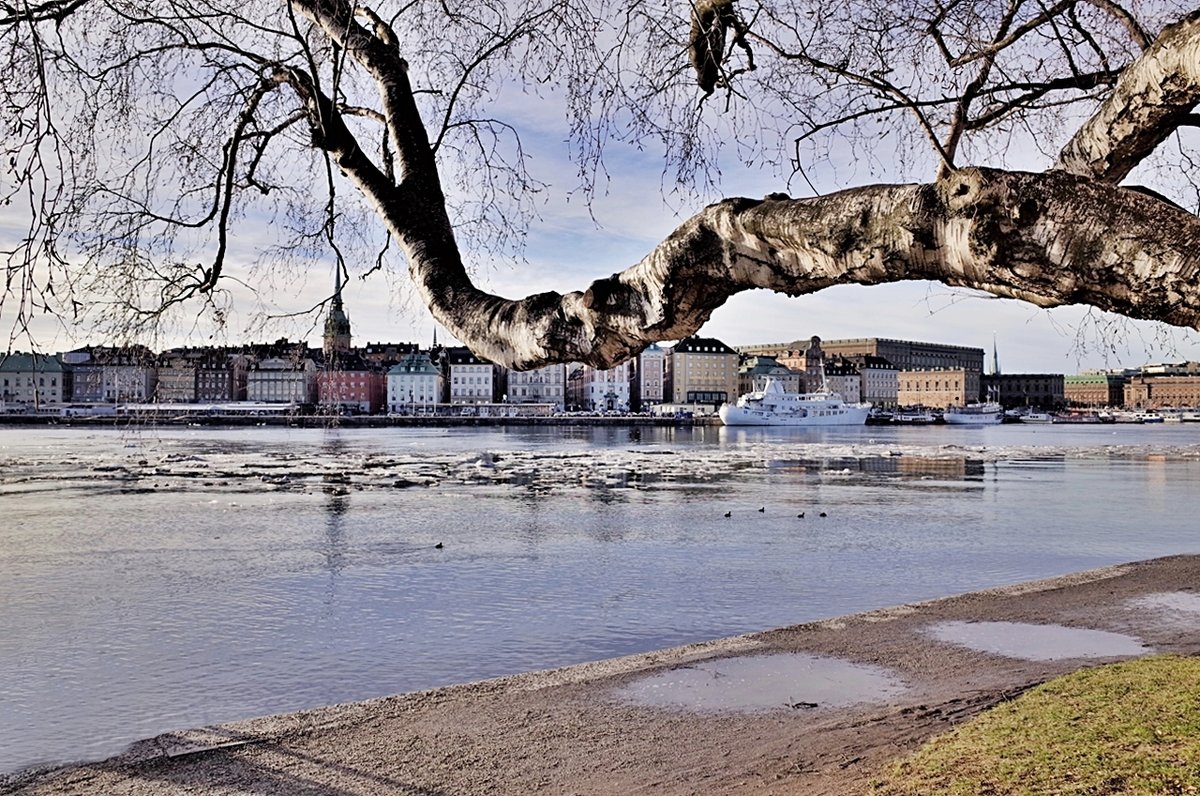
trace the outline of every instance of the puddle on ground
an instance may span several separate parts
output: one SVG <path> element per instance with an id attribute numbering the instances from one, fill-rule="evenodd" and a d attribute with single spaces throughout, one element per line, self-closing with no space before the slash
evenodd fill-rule
<path id="1" fill-rule="evenodd" d="M 1144 655 L 1154 651 L 1135 637 L 1111 632 L 1067 627 L 1059 625 L 1044 625 L 1008 622 L 978 622 L 948 621 L 929 626 L 925 632 L 937 640 L 966 647 L 977 651 L 1031 661 L 1043 661 L 1078 658 L 1100 658 Z"/>
<path id="2" fill-rule="evenodd" d="M 1130 607 L 1162 611 L 1178 614 L 1193 614 L 1200 619 L 1200 594 L 1179 591 L 1180 592 L 1154 593 L 1130 600 Z"/>
<path id="3" fill-rule="evenodd" d="M 794 653 L 780 653 L 710 660 L 680 667 L 642 678 L 616 691 L 617 698 L 647 707 L 671 707 L 702 711 L 760 712 L 773 710 L 835 708 L 866 702 L 885 702 L 907 690 L 902 681 L 887 669 L 833 658 Z"/>

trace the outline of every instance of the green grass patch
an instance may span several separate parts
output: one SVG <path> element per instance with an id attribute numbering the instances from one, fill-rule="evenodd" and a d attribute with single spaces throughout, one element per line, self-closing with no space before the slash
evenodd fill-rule
<path id="1" fill-rule="evenodd" d="M 1006 796 L 1015 794 L 1069 796 L 1200 794 L 1200 658 L 1159 656 L 1082 670 L 1045 683 L 933 740 L 913 755 L 893 764 L 868 792 L 880 796 Z"/>

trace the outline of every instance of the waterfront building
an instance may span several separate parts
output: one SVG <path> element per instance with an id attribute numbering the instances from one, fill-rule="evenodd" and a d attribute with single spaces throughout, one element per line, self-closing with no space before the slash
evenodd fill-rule
<path id="1" fill-rule="evenodd" d="M 633 368 L 630 360 L 610 368 L 601 370 L 585 365 L 580 368 L 576 386 L 578 391 L 577 406 L 588 411 L 628 411 L 630 403 L 630 383 L 632 378 Z"/>
<path id="2" fill-rule="evenodd" d="M 444 393 L 444 377 L 427 352 L 413 351 L 388 370 L 386 375 L 387 409 L 390 414 L 418 414 L 431 413 L 438 403 L 442 402 Z"/>
<path id="3" fill-rule="evenodd" d="M 658 344 L 652 344 L 634 358 L 630 386 L 630 408 L 634 411 L 647 411 L 652 407 L 664 402 L 665 352 Z"/>
<path id="4" fill-rule="evenodd" d="M 825 386 L 828 390 L 840 394 L 847 403 L 858 403 L 862 401 L 862 378 L 856 366 L 844 358 L 838 357 L 830 359 L 823 364 Z"/>
<path id="5" fill-rule="evenodd" d="M 58 406 L 69 400 L 72 390 L 71 371 L 58 356 L 35 354 L 10 353 L 0 355 L 0 410 L 6 411 L 30 409 L 36 411 L 45 407 Z"/>
<path id="6" fill-rule="evenodd" d="M 507 371 L 507 388 L 502 398 L 506 403 L 526 404 L 530 403 L 547 404 L 560 411 L 566 406 L 566 366 L 562 364 L 552 364 L 526 371 Z"/>
<path id="7" fill-rule="evenodd" d="M 1190 407 L 1200 407 L 1200 374 L 1188 375 L 1177 373 L 1169 375 L 1146 374 L 1131 377 L 1123 386 L 1123 403 L 1126 408 L 1151 409 Z"/>
<path id="8" fill-rule="evenodd" d="M 337 414 L 374 414 L 382 409 L 385 403 L 386 375 L 352 352 L 334 351 L 332 359 L 326 359 L 326 367 L 318 371 L 316 378 L 317 403 L 322 412 Z"/>
<path id="9" fill-rule="evenodd" d="M 247 400 L 265 403 L 283 403 L 312 404 L 316 401 L 317 365 L 312 356 L 308 355 L 306 349 L 297 347 L 289 356 L 271 356 L 250 364 L 247 374 Z"/>
<path id="10" fill-rule="evenodd" d="M 788 392 L 812 392 L 822 389 L 822 370 L 825 356 L 819 336 L 814 336 L 806 341 L 795 341 L 784 344 L 772 344 L 764 346 L 745 346 L 738 349 L 743 357 L 771 357 L 781 366 L 796 374 L 794 390 L 789 388 Z M 739 389 L 741 393 L 746 393 L 744 380 L 740 380 Z"/>
<path id="11" fill-rule="evenodd" d="M 682 340 L 666 351 L 664 392 L 670 403 L 681 405 L 692 405 L 697 404 L 711 406 L 714 411 L 723 403 L 736 400 L 738 393 L 738 373 L 739 353 L 718 339 L 692 336 Z"/>
<path id="12" fill-rule="evenodd" d="M 449 389 L 448 402 L 454 404 L 497 403 L 504 393 L 502 388 L 501 371 L 499 366 L 476 356 L 466 347 L 446 348 L 445 361 L 449 375 L 448 382 Z"/>
<path id="13" fill-rule="evenodd" d="M 1045 409 L 1054 409 L 1062 407 L 1065 403 L 1064 378 L 1062 374 L 994 374 L 983 375 L 982 382 L 984 394 L 991 396 L 1006 408 L 1027 407 L 1037 407 Z"/>
<path id="14" fill-rule="evenodd" d="M 826 354 L 822 346 L 819 336 L 814 335 L 804 347 L 798 358 L 802 365 L 802 371 L 804 375 L 804 392 L 816 392 L 825 388 L 825 376 L 824 369 Z"/>
<path id="15" fill-rule="evenodd" d="M 196 366 L 201 352 L 193 349 L 173 349 L 160 353 L 157 362 L 157 375 L 154 401 L 158 403 L 192 403 L 196 401 Z"/>
<path id="16" fill-rule="evenodd" d="M 798 374 L 806 373 L 808 361 L 807 355 L 807 342 L 801 347 L 780 348 L 776 354 L 768 354 L 761 351 L 749 352 L 745 349 L 739 349 L 744 355 L 767 356 L 773 356 L 779 364 Z M 796 391 L 801 392 L 807 391 L 807 383 L 802 379 Z"/>
<path id="17" fill-rule="evenodd" d="M 803 383 L 803 375 L 782 364 L 774 357 L 765 355 L 751 355 L 742 359 L 738 369 L 738 395 L 743 395 L 761 387 L 767 378 L 779 382 L 785 392 L 798 393 L 802 391 Z"/>
<path id="18" fill-rule="evenodd" d="M 860 355 L 878 357 L 888 361 L 899 370 L 932 370 L 940 368 L 951 369 L 955 368 L 983 373 L 984 353 L 982 348 L 882 338 L 854 338 L 831 340 L 821 340 L 817 338 L 825 355 L 852 358 Z M 798 341 L 762 344 L 739 347 L 742 352 L 748 354 L 762 354 L 776 356 L 781 363 L 795 368 L 790 358 L 801 355 L 807 350 L 809 343 Z"/>
<path id="19" fill-rule="evenodd" d="M 861 400 L 880 408 L 894 408 L 898 406 L 899 370 L 886 359 L 870 355 L 857 355 L 845 358 L 859 371 L 862 394 Z"/>
<path id="20" fill-rule="evenodd" d="M 156 361 L 157 374 L 153 401 L 158 403 L 225 402 L 245 399 L 245 379 L 246 358 L 221 348 L 178 348 L 161 352 Z"/>
<path id="21" fill-rule="evenodd" d="M 1064 376 L 1064 399 L 1067 406 L 1086 408 L 1120 407 L 1124 402 L 1124 387 L 1129 378 L 1122 374 L 1095 372 L 1089 372 L 1076 375 Z"/>
<path id="22" fill-rule="evenodd" d="M 567 365 L 566 406 L 568 410 L 577 411 L 582 409 L 584 400 L 583 377 L 583 366 L 577 362 Z"/>
<path id="23" fill-rule="evenodd" d="M 206 357 L 196 364 L 196 402 L 219 402 L 245 401 L 247 397 L 247 373 L 252 360 L 250 356 L 244 353 L 217 349 L 212 357 Z"/>
<path id="24" fill-rule="evenodd" d="M 63 363 L 69 365 L 72 372 L 71 402 L 80 403 L 109 403 L 146 402 L 152 399 L 157 382 L 157 370 L 153 353 L 143 346 L 118 347 L 101 347 L 97 346 L 77 349 L 62 355 Z"/>
<path id="25" fill-rule="evenodd" d="M 923 406 L 933 408 L 945 408 L 964 405 L 979 400 L 981 387 L 981 374 L 977 371 L 957 368 L 955 369 L 907 370 L 899 372 L 897 401 L 900 406 Z"/>

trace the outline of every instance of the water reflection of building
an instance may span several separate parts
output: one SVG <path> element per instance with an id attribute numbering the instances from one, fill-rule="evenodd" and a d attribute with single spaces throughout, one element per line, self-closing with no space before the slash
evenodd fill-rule
<path id="1" fill-rule="evenodd" d="M 325 535 L 321 548 L 321 554 L 324 559 L 324 567 L 332 577 L 340 575 L 346 564 L 348 545 L 345 535 L 345 522 L 351 504 L 348 490 L 331 487 L 327 489 Z"/>
<path id="2" fill-rule="evenodd" d="M 934 457 L 907 455 L 894 456 L 802 458 L 798 459 L 775 459 L 767 463 L 768 469 L 774 473 L 784 472 L 814 474 L 832 473 L 847 474 L 891 475 L 906 477 L 935 477 L 947 480 L 977 480 L 983 477 L 986 465 L 982 460 L 958 456 L 938 456 Z"/>
<path id="3" fill-rule="evenodd" d="M 968 480 L 982 478 L 985 468 L 983 460 L 960 457 L 933 457 L 901 456 L 893 457 L 897 462 L 897 473 L 906 476 L 936 476 L 948 479 Z"/>

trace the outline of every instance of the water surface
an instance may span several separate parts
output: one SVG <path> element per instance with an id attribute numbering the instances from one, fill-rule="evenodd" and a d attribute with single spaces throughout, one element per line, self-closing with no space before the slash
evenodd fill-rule
<path id="1" fill-rule="evenodd" d="M 158 732 L 633 653 L 1200 548 L 1194 528 L 1200 509 L 1200 428 L 1146 427 L 723 429 L 598 427 L 308 430 L 278 428 L 101 430 L 48 428 L 0 430 L 0 723 L 0 772 L 35 764 L 104 757 Z"/>

